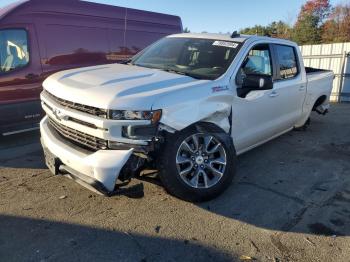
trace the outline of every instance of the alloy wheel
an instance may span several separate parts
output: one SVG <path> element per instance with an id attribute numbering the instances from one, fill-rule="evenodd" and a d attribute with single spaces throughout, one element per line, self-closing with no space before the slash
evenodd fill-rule
<path id="1" fill-rule="evenodd" d="M 179 176 L 186 184 L 193 188 L 208 188 L 212 187 L 220 181 L 224 174 L 227 162 L 225 149 L 222 143 L 212 135 L 206 134 L 198 133 L 190 136 L 181 143 L 176 154 L 176 164 Z"/>

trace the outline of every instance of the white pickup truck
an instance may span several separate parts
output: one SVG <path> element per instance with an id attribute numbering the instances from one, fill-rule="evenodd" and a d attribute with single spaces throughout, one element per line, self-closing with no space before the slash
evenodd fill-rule
<path id="1" fill-rule="evenodd" d="M 265 37 L 239 35 L 235 33 L 231 36 L 212 34 L 179 34 L 165 37 L 144 50 L 127 63 L 96 66 L 59 72 L 49 77 L 43 84 L 44 90 L 41 95 L 42 105 L 47 114 L 41 122 L 41 138 L 47 165 L 54 174 L 66 175 L 92 190 L 108 195 L 115 191 L 117 180 L 125 181 L 139 174 L 141 168 L 149 167 L 158 169 L 160 179 L 168 192 L 182 199 L 190 201 L 202 201 L 210 199 L 223 192 L 234 178 L 237 156 L 286 132 L 307 125 L 312 110 L 326 114 L 334 76 L 332 72 L 304 67 L 302 58 L 297 45 L 289 41 Z"/>

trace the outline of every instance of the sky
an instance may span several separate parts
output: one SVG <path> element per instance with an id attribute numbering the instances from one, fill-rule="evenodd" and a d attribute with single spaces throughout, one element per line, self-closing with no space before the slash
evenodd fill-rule
<path id="1" fill-rule="evenodd" d="M 257 24 L 266 25 L 274 21 L 282 20 L 290 24 L 294 23 L 301 6 L 306 0 L 88 0 L 94 2 L 139 9 L 177 15 L 182 18 L 183 26 L 188 28 L 192 32 L 202 32 L 204 31 L 213 33 L 238 31 L 243 28 L 253 26 Z M 0 0 L 0 8 L 15 1 L 13 0 Z M 331 4 L 335 5 L 339 3 L 348 3 L 350 0 L 331 0 Z"/>

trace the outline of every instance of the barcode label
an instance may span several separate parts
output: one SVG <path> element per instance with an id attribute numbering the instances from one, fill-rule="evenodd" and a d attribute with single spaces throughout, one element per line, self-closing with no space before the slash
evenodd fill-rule
<path id="1" fill-rule="evenodd" d="M 237 48 L 238 46 L 238 44 L 233 42 L 223 41 L 215 41 L 213 44 L 213 46 L 219 46 L 231 48 Z"/>

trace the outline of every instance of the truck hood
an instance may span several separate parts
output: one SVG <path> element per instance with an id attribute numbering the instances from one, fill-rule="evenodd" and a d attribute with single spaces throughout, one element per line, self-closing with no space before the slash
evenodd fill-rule
<path id="1" fill-rule="evenodd" d="M 170 92 L 199 85 L 211 80 L 200 80 L 185 76 L 156 69 L 152 69 L 130 65 L 116 64 L 110 64 L 76 69 L 59 72 L 51 76 L 44 81 L 43 85 L 46 90 L 57 97 L 74 102 L 104 109 L 116 109 L 147 110 L 151 109 L 155 101 Z"/>

